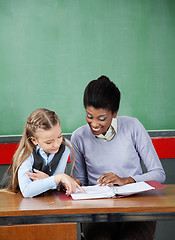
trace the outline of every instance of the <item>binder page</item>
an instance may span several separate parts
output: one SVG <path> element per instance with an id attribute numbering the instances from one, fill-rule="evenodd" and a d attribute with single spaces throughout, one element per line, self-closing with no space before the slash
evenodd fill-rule
<path id="1" fill-rule="evenodd" d="M 112 190 L 116 195 L 126 195 L 133 194 L 141 192 L 150 190 L 154 189 L 156 189 L 145 182 L 138 182 L 136 183 L 132 183 L 121 186 L 112 186 L 110 187 Z"/>
<path id="2" fill-rule="evenodd" d="M 115 196 L 114 192 L 113 191 L 110 187 L 106 186 L 102 186 L 97 185 L 93 186 L 90 186 L 82 187 L 86 192 L 87 193 L 82 193 L 81 191 L 77 189 L 75 193 L 71 194 L 71 195 L 74 200 L 83 199 L 90 199 L 105 198 L 109 198 Z"/>
<path id="3" fill-rule="evenodd" d="M 135 183 L 132 183 L 121 186 L 101 186 L 97 185 L 93 186 L 86 186 L 82 187 L 86 192 L 87 193 L 82 193 L 78 188 L 74 194 L 71 194 L 71 196 L 74 200 L 83 199 L 88 199 L 107 198 L 113 197 L 116 195 L 122 195 L 124 196 L 146 191 L 155 189 L 156 188 L 152 186 L 145 182 L 139 182 Z"/>

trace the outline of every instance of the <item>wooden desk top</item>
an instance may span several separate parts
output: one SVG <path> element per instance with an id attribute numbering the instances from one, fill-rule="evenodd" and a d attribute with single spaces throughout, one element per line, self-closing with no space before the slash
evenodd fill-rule
<path id="1" fill-rule="evenodd" d="M 141 215 L 145 217 L 146 216 L 151 220 L 155 219 L 160 220 L 164 218 L 171 219 L 175 219 L 175 184 L 166 185 L 166 188 L 159 190 L 153 190 L 122 198 L 95 199 L 91 200 L 63 200 L 59 197 L 55 191 L 49 192 L 37 197 L 25 199 L 19 194 L 12 194 L 0 192 L 0 218 L 6 218 L 17 216 L 33 216 L 37 217 L 41 216 L 64 217 L 67 215 L 68 218 L 63 220 L 68 222 L 73 220 L 69 219 L 71 215 L 75 221 L 81 221 L 83 216 L 90 216 L 92 221 L 92 217 L 96 215 L 102 216 L 101 221 L 105 220 L 107 215 L 109 221 L 109 215 L 113 216 L 113 220 L 117 214 L 127 217 L 132 216 L 140 216 L 141 220 Z M 79 220 L 75 220 L 75 215 L 79 216 Z"/>

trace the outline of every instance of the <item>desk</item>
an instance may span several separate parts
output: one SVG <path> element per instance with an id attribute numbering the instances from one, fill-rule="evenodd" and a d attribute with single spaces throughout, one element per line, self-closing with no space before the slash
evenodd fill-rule
<path id="1" fill-rule="evenodd" d="M 9 233 L 9 227 L 16 227 L 20 230 L 19 226 L 23 229 L 22 231 L 28 227 L 42 227 L 43 225 L 46 230 L 47 226 L 55 228 L 53 227 L 57 226 L 60 232 L 60 229 L 69 229 L 65 231 L 70 235 L 66 238 L 58 238 L 61 239 L 77 239 L 76 227 L 77 223 L 86 222 L 127 221 L 168 220 L 175 220 L 175 184 L 166 185 L 166 188 L 159 190 L 153 190 L 122 198 L 99 199 L 89 200 L 62 200 L 58 197 L 56 192 L 54 191 L 49 192 L 37 197 L 29 199 L 25 199 L 19 194 L 11 194 L 0 192 L 0 239 L 2 239 L 2 229 L 7 229 Z"/>

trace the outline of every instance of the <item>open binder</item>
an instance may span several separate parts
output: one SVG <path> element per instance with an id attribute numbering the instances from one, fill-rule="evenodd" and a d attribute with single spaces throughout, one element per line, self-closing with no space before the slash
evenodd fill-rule
<path id="1" fill-rule="evenodd" d="M 72 199 L 76 200 L 87 199 L 109 198 L 110 198 L 118 196 L 126 196 L 131 195 L 142 192 L 151 190 L 160 189 L 165 187 L 165 185 L 161 184 L 155 180 L 150 180 L 152 181 L 140 182 L 132 183 L 121 186 L 101 186 L 97 185 L 93 186 L 88 186 L 82 187 L 86 192 L 87 193 L 82 193 L 81 191 L 77 189 L 75 193 L 71 194 Z"/>

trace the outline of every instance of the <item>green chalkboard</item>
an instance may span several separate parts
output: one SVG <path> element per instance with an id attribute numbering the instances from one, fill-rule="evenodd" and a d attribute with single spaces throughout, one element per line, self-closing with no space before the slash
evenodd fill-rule
<path id="1" fill-rule="evenodd" d="M 21 134 L 26 120 L 30 113 L 37 108 L 42 107 L 48 108 L 56 111 L 60 117 L 63 133 L 70 133 L 85 122 L 84 111 L 82 101 L 84 88 L 90 80 L 96 79 L 102 74 L 106 75 L 117 84 L 122 93 L 122 97 L 119 115 L 127 115 L 136 117 L 143 123 L 147 130 L 175 129 L 175 96 L 174 92 L 175 88 L 175 13 L 175 0 L 169 0 L 87 0 L 0 0 L 0 135 L 6 135 Z"/>

